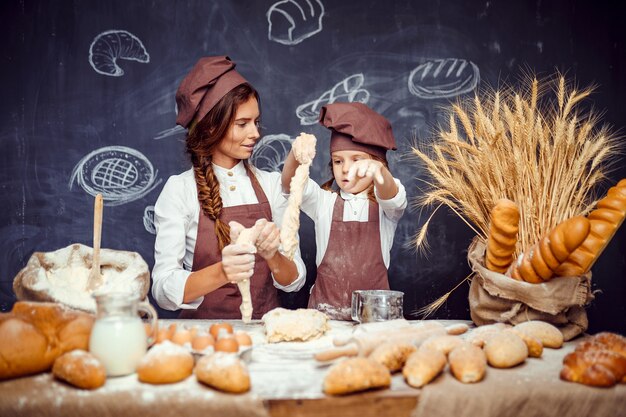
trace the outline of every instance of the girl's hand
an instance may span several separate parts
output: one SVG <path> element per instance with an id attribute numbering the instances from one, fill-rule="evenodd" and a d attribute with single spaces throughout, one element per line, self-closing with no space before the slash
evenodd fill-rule
<path id="1" fill-rule="evenodd" d="M 257 253 L 266 260 L 273 258 L 279 248 L 280 242 L 280 232 L 277 226 L 272 222 L 270 222 L 265 219 L 258 219 L 255 225 L 260 231 L 259 235 L 255 243 L 257 249 Z"/>
<path id="2" fill-rule="evenodd" d="M 303 133 L 301 133 L 294 141 L 292 145 L 292 151 L 297 162 L 303 164 L 311 163 L 314 158 L 316 154 L 316 138 L 314 135 Z"/>
<path id="3" fill-rule="evenodd" d="M 384 178 L 382 172 L 384 166 L 381 162 L 371 159 L 362 159 L 353 163 L 348 172 L 347 178 L 350 182 L 357 176 L 362 178 L 366 177 L 369 178 L 373 178 L 380 185 L 384 184 Z"/>

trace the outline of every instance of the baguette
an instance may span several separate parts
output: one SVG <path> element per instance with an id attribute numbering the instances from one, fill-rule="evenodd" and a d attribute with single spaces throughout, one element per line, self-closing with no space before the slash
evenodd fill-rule
<path id="1" fill-rule="evenodd" d="M 597 203 L 596 208 L 587 217 L 590 223 L 590 230 L 589 234 L 585 240 L 567 259 L 556 271 L 559 276 L 577 276 L 582 275 L 589 271 L 595 262 L 601 254 L 623 222 L 626 215 L 626 179 L 622 179 L 618 184 L 608 190 L 607 195 Z"/>
<path id="2" fill-rule="evenodd" d="M 413 387 L 419 388 L 429 383 L 443 371 L 447 362 L 446 357 L 441 351 L 434 350 L 421 346 L 418 351 L 411 354 L 407 360 L 402 372 L 407 384 Z"/>
<path id="3" fill-rule="evenodd" d="M 490 270 L 501 273 L 505 273 L 513 261 L 519 226 L 519 210 L 517 206 L 513 201 L 506 199 L 500 199 L 496 203 L 491 213 L 490 219 L 490 223 L 485 260 L 486 267 Z"/>
<path id="4" fill-rule="evenodd" d="M 524 281 L 532 283 L 541 283 L 552 278 L 560 265 L 567 260 L 571 253 L 575 251 L 583 242 L 589 234 L 590 228 L 590 223 L 588 219 L 582 216 L 575 216 L 560 223 L 545 236 L 525 254 L 520 255 L 517 262 L 512 267 L 511 277 L 518 279 L 520 278 Z"/>

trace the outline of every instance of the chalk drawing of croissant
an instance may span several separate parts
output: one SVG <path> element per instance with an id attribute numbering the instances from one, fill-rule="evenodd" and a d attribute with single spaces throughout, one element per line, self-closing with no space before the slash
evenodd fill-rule
<path id="1" fill-rule="evenodd" d="M 143 63 L 150 63 L 150 57 L 141 40 L 131 33 L 124 30 L 110 30 L 101 33 L 95 37 L 90 46 L 89 53 L 89 61 L 94 70 L 98 73 L 103 75 L 119 77 L 123 75 L 124 71 L 117 63 L 118 60 L 126 60 L 135 61 Z"/>

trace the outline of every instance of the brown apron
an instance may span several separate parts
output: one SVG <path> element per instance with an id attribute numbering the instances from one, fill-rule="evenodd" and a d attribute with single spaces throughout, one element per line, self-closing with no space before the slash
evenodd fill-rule
<path id="1" fill-rule="evenodd" d="M 241 295 L 236 284 L 229 283 L 205 295 L 202 304 L 196 309 L 185 309 L 180 313 L 179 318 L 186 319 L 241 319 L 241 313 L 239 309 L 241 302 Z M 254 274 L 250 279 L 250 287 L 253 310 L 252 319 L 260 319 L 262 315 L 279 305 L 278 296 L 267 262 L 256 253 L 255 260 Z M 246 165 L 246 169 L 259 204 L 250 204 L 223 208 L 219 219 L 226 223 L 233 220 L 248 228 L 254 225 L 257 219 L 264 218 L 271 222 L 271 208 L 267 198 L 256 178 Z M 193 261 L 192 271 L 196 271 L 221 261 L 222 258 L 214 228 L 215 222 L 207 216 L 200 210 L 198 229 Z"/>
<path id="2" fill-rule="evenodd" d="M 348 222 L 343 221 L 344 206 L 345 201 L 338 195 L 334 206 L 328 246 L 323 259 L 317 269 L 317 277 L 309 299 L 308 307 L 317 309 L 326 313 L 331 319 L 342 320 L 350 320 L 351 294 L 355 290 L 389 289 L 387 270 L 384 263 L 381 251 L 378 204 L 369 201 L 369 213 L 367 222 L 352 221 Z"/>

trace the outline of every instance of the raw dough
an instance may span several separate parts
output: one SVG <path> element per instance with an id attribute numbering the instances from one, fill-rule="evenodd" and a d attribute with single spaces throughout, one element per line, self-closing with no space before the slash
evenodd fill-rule
<path id="1" fill-rule="evenodd" d="M 318 338 L 330 329 L 327 316 L 323 313 L 314 309 L 305 309 L 289 310 L 282 308 L 276 308 L 265 314 L 262 319 L 265 325 L 266 338 L 269 343 L 275 343 L 285 341 L 306 341 Z"/>

